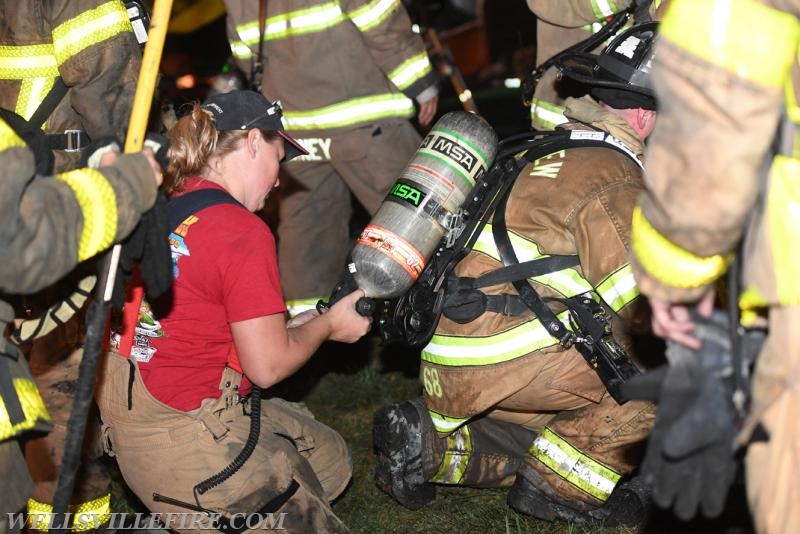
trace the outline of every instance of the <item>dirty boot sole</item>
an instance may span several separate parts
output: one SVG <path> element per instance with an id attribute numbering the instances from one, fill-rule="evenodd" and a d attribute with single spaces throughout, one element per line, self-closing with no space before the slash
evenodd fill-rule
<path id="1" fill-rule="evenodd" d="M 385 406 L 376 412 L 373 419 L 373 442 L 376 453 L 375 483 L 381 489 L 390 495 L 402 505 L 411 510 L 416 510 L 435 500 L 436 487 L 425 481 L 422 459 L 422 425 L 417 410 L 411 402 L 406 402 Z"/>

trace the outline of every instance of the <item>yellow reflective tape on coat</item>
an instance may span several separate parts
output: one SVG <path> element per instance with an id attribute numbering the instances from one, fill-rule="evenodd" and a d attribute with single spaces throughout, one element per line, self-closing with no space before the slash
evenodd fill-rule
<path id="1" fill-rule="evenodd" d="M 782 86 L 796 57 L 800 27 L 795 16 L 766 6 L 754 0 L 672 0 L 659 28 L 661 38 L 670 41 L 693 55 L 751 82 L 772 87 Z"/>
<path id="2" fill-rule="evenodd" d="M 633 253 L 645 271 L 663 284 L 679 288 L 693 288 L 700 287 L 710 284 L 724 273 L 731 260 L 730 256 L 726 258 L 720 255 L 705 257 L 697 256 L 677 246 L 658 232 L 643 215 L 639 206 L 634 209 L 632 224 L 631 235 Z"/>
<path id="3" fill-rule="evenodd" d="M 374 0 L 347 14 L 352 21 L 363 33 L 383 23 L 399 6 L 399 0 Z"/>
<path id="4" fill-rule="evenodd" d="M 466 424 L 447 437 L 445 449 L 440 466 L 434 476 L 429 479 L 430 482 L 449 484 L 459 484 L 463 479 L 471 457 L 473 450 L 470 428 Z"/>
<path id="5" fill-rule="evenodd" d="M 533 125 L 538 126 L 542 129 L 551 130 L 557 126 L 564 123 L 568 120 L 564 115 L 565 107 L 547 102 L 538 98 L 534 98 L 531 103 L 531 120 Z"/>
<path id="6" fill-rule="evenodd" d="M 49 422 L 51 420 L 43 400 L 34 382 L 27 378 L 14 378 L 13 383 L 14 389 L 25 417 L 25 419 L 16 424 L 12 424 L 4 400 L 0 396 L 0 441 L 10 438 L 34 427 L 41 421 Z"/>
<path id="7" fill-rule="evenodd" d="M 74 532 L 79 532 L 97 529 L 109 521 L 111 517 L 111 494 L 109 493 L 102 497 L 76 505 L 71 505 L 68 509 L 67 524 L 62 526 Z M 48 532 L 51 526 L 61 527 L 61 524 L 51 525 L 53 520 L 52 505 L 41 502 L 31 498 L 27 502 L 28 522 L 28 528 L 34 530 Z"/>
<path id="8" fill-rule="evenodd" d="M 338 1 L 334 1 L 294 11 L 275 15 L 268 17 L 265 22 L 264 39 L 266 41 L 323 31 L 346 20 Z M 255 20 L 238 25 L 236 31 L 243 45 L 253 45 L 258 43 L 259 37 L 259 21 Z M 237 47 L 234 51 L 235 57 L 242 59 L 247 52 L 243 49 Z M 249 55 L 252 55 L 252 50 L 248 49 Z"/>
<path id="9" fill-rule="evenodd" d="M 124 32 L 134 32 L 124 4 L 118 0 L 112 0 L 92 9 L 88 10 L 54 28 L 52 32 L 54 51 L 58 65 L 62 64 L 71 57 L 90 47 L 109 39 Z"/>
<path id="10" fill-rule="evenodd" d="M 283 119 L 286 129 L 291 131 L 321 129 L 350 126 L 387 117 L 409 118 L 414 115 L 415 111 L 413 102 L 403 94 L 388 93 L 379 95 L 357 98 L 316 109 L 303 111 L 284 111 Z"/>
<path id="11" fill-rule="evenodd" d="M 634 277 L 632 269 L 629 263 L 625 265 L 610 275 L 597 286 L 596 292 L 602 299 L 614 312 L 618 312 L 626 305 L 635 299 L 640 293 Z"/>
<path id="12" fill-rule="evenodd" d="M 78 262 L 82 261 L 109 247 L 116 236 L 118 216 L 116 195 L 113 188 L 102 174 L 95 169 L 83 168 L 59 174 L 56 178 L 66 183 L 74 192 L 83 216 L 83 226 L 78 245 Z"/>
<path id="13" fill-rule="evenodd" d="M 605 502 L 611 494 L 622 475 L 583 453 L 547 427 L 543 427 L 540 433 L 529 448 L 529 453 L 568 482 L 599 500 Z"/>
<path id="14" fill-rule="evenodd" d="M 776 156 L 771 169 L 766 210 L 772 244 L 772 252 L 774 259 L 776 289 L 779 301 L 783 305 L 800 305 L 800 278 L 797 274 L 798 265 L 800 265 L 800 248 L 798 248 L 798 236 L 800 232 L 800 160 L 783 156 Z"/>
<path id="15" fill-rule="evenodd" d="M 401 90 L 405 89 L 424 76 L 431 72 L 432 67 L 426 52 L 423 51 L 405 61 L 399 66 L 388 74 L 389 79 Z"/>
<path id="16" fill-rule="evenodd" d="M 59 75 L 54 49 L 52 43 L 34 45 L 8 45 L 0 46 L 0 79 L 18 80 L 41 77 L 55 77 Z"/>
<path id="17" fill-rule="evenodd" d="M 298 315 L 306 311 L 316 309 L 316 305 L 320 299 L 327 300 L 327 297 L 321 296 L 320 297 L 300 299 L 291 299 L 284 301 L 290 318 Z"/>
<path id="18" fill-rule="evenodd" d="M 0 119 L 0 152 L 11 148 L 27 146 L 25 142 L 18 136 L 12 127 L 7 124 L 4 120 Z"/>

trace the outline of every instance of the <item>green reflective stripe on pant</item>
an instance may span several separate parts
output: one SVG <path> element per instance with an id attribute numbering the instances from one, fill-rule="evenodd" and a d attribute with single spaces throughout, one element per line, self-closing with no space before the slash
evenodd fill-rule
<path id="1" fill-rule="evenodd" d="M 497 334 L 479 337 L 466 337 L 435 334 L 422 351 L 421 356 L 423 361 L 445 366 L 488 365 L 508 361 L 557 344 L 558 340 L 550 335 L 539 319 L 531 319 L 509 330 Z M 556 316 L 569 330 L 568 311 L 564 311 Z"/>
<path id="2" fill-rule="evenodd" d="M 286 300 L 285 303 L 289 316 L 294 317 L 305 311 L 316 309 L 316 305 L 320 299 L 327 300 L 327 297 L 316 297 L 301 299 L 294 299 Z"/>
<path id="3" fill-rule="evenodd" d="M 472 440 L 469 425 L 463 425 L 446 438 L 446 450 L 444 451 L 442 461 L 436 474 L 431 477 L 429 481 L 446 484 L 458 484 L 462 482 L 473 451 Z"/>
<path id="4" fill-rule="evenodd" d="M 564 107 L 541 100 L 535 97 L 531 103 L 531 120 L 533 125 L 536 125 L 544 129 L 552 130 L 558 125 L 565 123 L 568 119 L 564 116 Z"/>
<path id="5" fill-rule="evenodd" d="M 78 532 L 96 529 L 108 522 L 111 517 L 111 494 L 109 493 L 99 498 L 76 505 L 71 505 L 68 510 L 68 519 L 69 523 L 65 526 L 67 530 Z M 51 526 L 61 527 L 61 523 L 50 525 L 53 520 L 52 505 L 29 499 L 27 504 L 28 520 L 28 528 L 44 532 L 48 531 Z"/>
<path id="6" fill-rule="evenodd" d="M 350 126 L 385 118 L 411 118 L 415 112 L 413 101 L 402 94 L 387 93 L 373 96 L 356 98 L 335 104 L 310 110 L 298 111 L 285 111 L 283 118 L 286 130 L 290 132 L 308 130 L 332 128 Z"/>
<path id="7" fill-rule="evenodd" d="M 571 445 L 565 440 L 547 427 L 543 427 L 539 435 L 528 450 L 531 455 L 571 484 L 601 501 L 606 502 L 622 475 L 612 469 L 598 462 Z"/>
<path id="8" fill-rule="evenodd" d="M 597 286 L 596 291 L 601 298 L 614 312 L 618 312 L 626 305 L 635 299 L 640 293 L 633 274 L 630 264 L 626 264 L 610 275 Z"/>
<path id="9" fill-rule="evenodd" d="M 594 290 L 591 285 L 573 266 L 562 270 L 533 277 L 532 280 L 547 286 L 566 297 L 576 296 Z M 509 238 L 520 263 L 536 259 L 548 257 L 541 253 L 537 244 L 516 233 L 509 231 Z M 497 261 L 501 262 L 492 234 L 492 224 L 487 224 L 472 249 L 486 254 Z"/>
<path id="10" fill-rule="evenodd" d="M 449 417 L 429 409 L 428 412 L 432 420 L 437 432 L 449 434 L 470 419 L 468 418 L 461 418 Z"/>

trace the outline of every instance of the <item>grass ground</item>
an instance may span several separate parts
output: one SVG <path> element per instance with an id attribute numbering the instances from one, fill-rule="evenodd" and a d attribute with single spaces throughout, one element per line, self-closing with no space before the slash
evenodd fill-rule
<path id="1" fill-rule="evenodd" d="M 318 419 L 339 431 L 351 446 L 354 468 L 352 484 L 333 506 L 335 513 L 357 534 L 432 533 L 451 534 L 494 533 L 517 534 L 647 534 L 698 533 L 750 534 L 745 507 L 740 496 L 732 501 L 729 512 L 721 520 L 684 523 L 673 518 L 669 513 L 657 511 L 647 526 L 641 529 L 582 527 L 560 523 L 549 523 L 517 514 L 506 505 L 506 491 L 439 486 L 437 501 L 417 511 L 408 511 L 379 490 L 373 483 L 374 456 L 372 448 L 371 424 L 373 412 L 383 405 L 408 399 L 420 393 L 417 378 L 418 354 L 398 346 L 378 347 L 367 341 L 353 346 L 334 344 L 324 346 L 300 372 L 269 393 L 291 400 L 306 402 Z"/>

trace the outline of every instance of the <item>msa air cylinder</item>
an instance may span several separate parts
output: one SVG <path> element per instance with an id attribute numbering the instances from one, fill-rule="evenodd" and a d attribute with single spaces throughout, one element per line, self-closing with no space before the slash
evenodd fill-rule
<path id="1" fill-rule="evenodd" d="M 418 277 L 446 232 L 452 218 L 463 203 L 479 177 L 489 169 L 497 150 L 498 138 L 492 127 L 480 116 L 463 111 L 455 111 L 446 114 L 437 121 L 397 180 L 374 216 L 359 236 L 352 251 L 350 269 L 359 288 L 370 298 L 391 298 L 404 294 Z"/>

